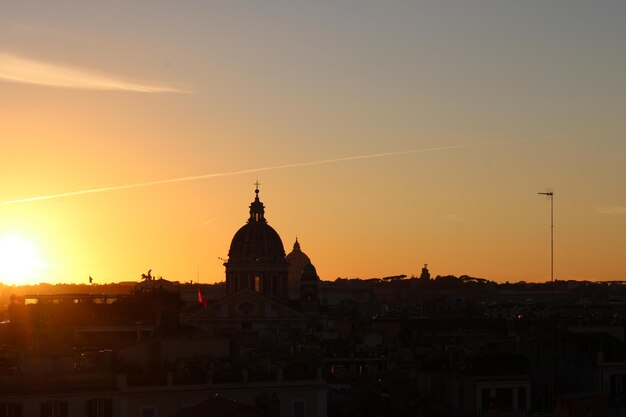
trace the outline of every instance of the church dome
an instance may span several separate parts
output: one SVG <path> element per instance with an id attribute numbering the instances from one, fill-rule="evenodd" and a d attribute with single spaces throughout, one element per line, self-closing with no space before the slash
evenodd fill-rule
<path id="1" fill-rule="evenodd" d="M 306 264 L 310 262 L 309 258 L 305 253 L 301 251 L 300 245 L 297 238 L 293 246 L 293 251 L 289 253 L 286 257 L 286 259 L 290 266 L 290 270 L 293 270 L 297 274 L 301 274 L 303 268 Z"/>
<path id="2" fill-rule="evenodd" d="M 245 225 L 236 232 L 232 240 L 229 252 L 229 263 L 250 262 L 256 262 L 271 263 L 276 262 L 281 263 L 285 263 L 285 250 L 281 239 L 279 235 L 272 227 L 268 225 L 264 215 L 264 205 L 259 199 L 259 191 L 257 187 L 255 191 L 256 195 L 255 199 L 250 206 L 250 217 Z"/>
<path id="3" fill-rule="evenodd" d="M 303 271 L 306 265 L 311 263 L 310 259 L 301 249 L 298 239 L 297 238 L 293 246 L 293 251 L 286 256 L 286 260 L 289 266 L 288 269 L 288 285 L 290 298 L 294 300 L 300 299 L 300 289 Z"/>
<path id="4" fill-rule="evenodd" d="M 319 277 L 318 276 L 315 268 L 312 263 L 308 262 L 304 267 L 302 271 L 302 275 L 301 280 L 304 281 L 319 281 Z"/>

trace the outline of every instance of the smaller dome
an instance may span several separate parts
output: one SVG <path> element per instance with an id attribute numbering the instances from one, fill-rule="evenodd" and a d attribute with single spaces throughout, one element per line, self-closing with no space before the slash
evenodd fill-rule
<path id="1" fill-rule="evenodd" d="M 305 253 L 301 251 L 300 245 L 297 238 L 293 246 L 293 251 L 286 255 L 287 262 L 300 272 L 305 264 L 311 261 Z"/>
<path id="2" fill-rule="evenodd" d="M 302 271 L 301 281 L 319 281 L 319 277 L 318 276 L 315 268 L 312 263 L 308 262 L 304 267 Z"/>
<path id="3" fill-rule="evenodd" d="M 301 251 L 300 245 L 297 238 L 293 246 L 293 251 L 286 255 L 286 260 L 289 265 L 288 274 L 288 284 L 293 290 L 295 294 L 299 294 L 299 285 L 302 275 L 303 269 L 307 264 L 311 262 L 309 257 L 305 253 Z"/>

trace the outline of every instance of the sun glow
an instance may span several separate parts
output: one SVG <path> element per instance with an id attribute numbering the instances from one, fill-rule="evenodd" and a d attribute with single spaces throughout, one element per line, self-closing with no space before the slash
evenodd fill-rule
<path id="1" fill-rule="evenodd" d="M 33 243 L 24 237 L 16 235 L 11 235 L 0 237 L 0 282 L 7 284 L 22 284 L 35 282 L 40 276 L 41 271 L 46 265 L 41 259 L 37 249 Z"/>

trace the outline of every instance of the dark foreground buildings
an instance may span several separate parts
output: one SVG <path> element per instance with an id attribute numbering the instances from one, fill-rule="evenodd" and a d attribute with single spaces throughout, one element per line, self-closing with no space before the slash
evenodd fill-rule
<path id="1" fill-rule="evenodd" d="M 621 282 L 603 283 L 560 281 L 550 284 L 499 284 L 472 277 L 431 276 L 425 265 L 419 277 L 394 276 L 385 278 L 320 281 L 314 266 L 297 241 L 287 255 L 280 236 L 267 222 L 257 189 L 246 224 L 234 234 L 225 266 L 226 282 L 214 285 L 181 284 L 153 278 L 149 272 L 130 294 L 70 294 L 12 297 L 7 313 L 9 320 L 0 323 L 0 416 L 137 416 L 142 417 L 241 416 L 462 416 L 626 416 L 626 350 L 623 320 L 626 313 L 626 292 Z"/>

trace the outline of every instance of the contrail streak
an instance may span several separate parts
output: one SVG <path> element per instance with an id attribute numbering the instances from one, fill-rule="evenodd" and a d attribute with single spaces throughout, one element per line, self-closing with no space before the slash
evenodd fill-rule
<path id="1" fill-rule="evenodd" d="M 145 187 L 166 184 L 198 180 L 255 173 L 284 169 L 336 163 L 350 161 L 380 158 L 419 153 L 471 148 L 501 144 L 534 141 L 555 138 L 563 135 L 552 135 L 525 139 L 513 139 L 496 141 L 482 142 L 460 145 L 452 145 L 428 148 L 352 156 L 304 162 L 298 162 L 294 163 L 226 172 L 181 177 L 130 184 L 112 186 L 81 190 L 55 194 L 19 199 L 0 202 L 0 205 L 9 205 L 55 199 L 74 196 Z"/>
<path id="2" fill-rule="evenodd" d="M 202 227 L 210 224 L 216 221 L 218 219 L 213 218 L 203 222 L 196 225 L 196 227 Z"/>

